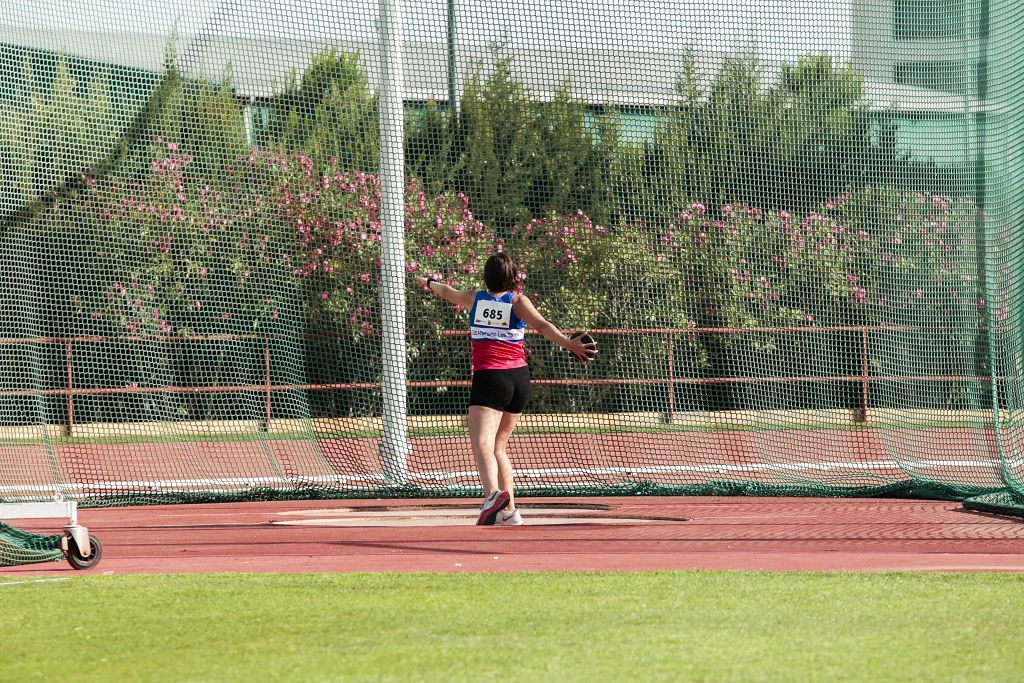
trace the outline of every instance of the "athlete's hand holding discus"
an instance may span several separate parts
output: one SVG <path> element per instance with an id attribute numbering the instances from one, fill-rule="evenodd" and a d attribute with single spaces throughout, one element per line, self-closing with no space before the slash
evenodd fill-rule
<path id="1" fill-rule="evenodd" d="M 594 359 L 597 354 L 597 343 L 587 332 L 576 332 L 568 338 L 571 345 L 566 348 L 582 363 L 586 363 Z"/>

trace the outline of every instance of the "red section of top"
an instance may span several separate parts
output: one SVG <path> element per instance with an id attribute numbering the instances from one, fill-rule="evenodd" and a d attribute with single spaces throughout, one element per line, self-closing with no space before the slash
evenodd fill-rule
<path id="1" fill-rule="evenodd" d="M 501 341 L 481 340 L 472 342 L 472 348 L 471 361 L 473 370 L 493 370 L 513 369 L 527 366 L 527 362 L 523 342 L 509 342 Z"/>

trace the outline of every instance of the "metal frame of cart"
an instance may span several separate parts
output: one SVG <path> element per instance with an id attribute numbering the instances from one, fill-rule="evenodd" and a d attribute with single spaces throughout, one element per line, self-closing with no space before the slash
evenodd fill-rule
<path id="1" fill-rule="evenodd" d="M 56 500 L 51 502 L 34 502 L 0 503 L 0 520 L 66 518 L 68 523 L 63 527 L 64 534 L 61 540 L 61 548 L 70 565 L 75 569 L 83 570 L 97 566 L 102 556 L 102 545 L 97 537 L 89 533 L 87 528 L 78 524 L 77 515 L 77 502 L 73 501 Z"/>

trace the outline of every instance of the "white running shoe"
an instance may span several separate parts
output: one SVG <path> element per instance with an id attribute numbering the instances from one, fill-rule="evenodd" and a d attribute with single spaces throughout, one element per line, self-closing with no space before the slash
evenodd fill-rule
<path id="1" fill-rule="evenodd" d="M 510 495 L 507 491 L 496 490 L 485 499 L 481 507 L 480 513 L 477 521 L 477 525 L 493 525 L 499 512 L 503 510 L 510 502 Z"/>
<path id="2" fill-rule="evenodd" d="M 499 513 L 494 523 L 494 524 L 500 526 L 510 526 L 523 525 L 523 520 L 518 509 L 510 512 L 504 510 Z"/>

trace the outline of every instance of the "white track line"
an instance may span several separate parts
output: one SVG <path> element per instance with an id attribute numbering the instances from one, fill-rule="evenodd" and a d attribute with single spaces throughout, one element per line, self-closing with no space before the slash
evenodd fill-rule
<path id="1" fill-rule="evenodd" d="M 534 469 L 516 469 L 516 477 L 544 478 L 553 475 L 593 474 L 598 475 L 666 474 L 686 472 L 709 473 L 794 471 L 879 470 L 920 469 L 938 467 L 956 467 L 1001 468 L 1003 464 L 999 460 L 986 461 L 964 460 L 932 460 L 898 463 L 891 461 L 869 461 L 840 463 L 765 463 L 738 465 L 672 465 L 645 467 L 560 468 Z M 464 470 L 453 472 L 429 472 L 417 473 L 411 477 L 432 480 L 442 480 L 455 478 L 477 476 L 476 471 Z"/>
<path id="2" fill-rule="evenodd" d="M 59 578 L 52 578 L 28 580 L 10 581 L 0 581 L 0 587 L 23 584 L 38 583 L 45 582 L 66 581 L 71 580 L 70 577 L 63 577 Z"/>
<path id="3" fill-rule="evenodd" d="M 45 485 L 16 485 L 0 487 L 0 493 L 11 491 L 35 491 L 52 492 L 56 490 L 106 489 L 121 490 L 128 488 L 140 489 L 185 489 L 196 486 L 220 486 L 257 487 L 267 485 L 286 485 L 291 486 L 304 483 L 325 483 L 342 484 L 349 481 L 386 480 L 384 476 L 379 474 L 367 474 L 365 475 L 346 475 L 286 478 L 278 477 L 254 478 L 209 478 L 162 480 L 140 480 L 64 483 Z"/>

